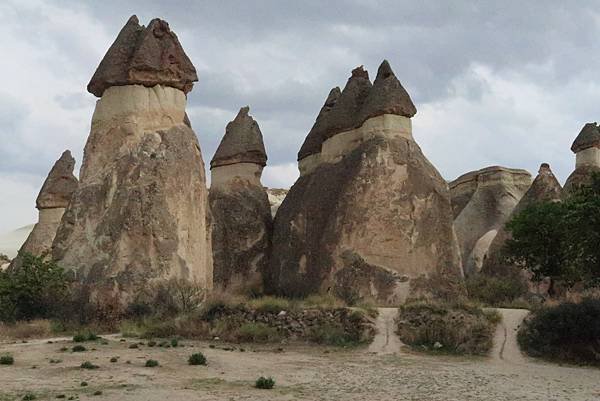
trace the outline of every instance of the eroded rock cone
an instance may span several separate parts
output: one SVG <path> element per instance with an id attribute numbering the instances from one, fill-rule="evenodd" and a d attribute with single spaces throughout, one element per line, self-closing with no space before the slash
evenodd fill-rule
<path id="1" fill-rule="evenodd" d="M 335 127 L 322 145 L 319 161 L 312 170 L 305 171 L 290 190 L 275 216 L 272 259 L 266 281 L 268 290 L 282 294 L 302 296 L 312 293 L 333 293 L 353 303 L 363 298 L 375 298 L 379 304 L 396 304 L 412 296 L 462 292 L 458 248 L 453 235 L 451 206 L 447 184 L 423 154 L 412 137 L 410 115 L 415 112 L 406 112 L 406 106 L 413 103 L 384 62 L 371 90 L 367 72 L 360 68 L 355 70 L 330 114 L 342 110 Z M 380 105 L 378 111 L 372 106 L 363 113 L 362 105 L 371 97 L 370 105 Z M 365 121 L 355 120 L 360 115 L 367 117 Z"/>
<path id="2" fill-rule="evenodd" d="M 235 119 L 227 125 L 225 134 L 211 162 L 211 186 L 209 196 L 209 203 L 213 218 L 212 235 L 212 244 L 215 287 L 232 292 L 262 291 L 263 273 L 268 265 L 271 246 L 272 222 L 271 209 L 266 190 L 260 182 L 262 171 L 267 159 L 260 129 L 255 120 L 248 114 L 250 108 L 244 107 L 239 112 Z"/>
<path id="3" fill-rule="evenodd" d="M 486 256 L 490 245 L 498 231 L 504 224 L 514 208 L 531 185 L 531 176 L 527 171 L 496 166 L 492 166 L 463 175 L 449 185 L 454 189 L 455 193 L 464 198 L 468 196 L 470 186 L 469 181 L 476 180 L 476 187 L 467 203 L 462 209 L 454 221 L 454 225 L 460 248 L 464 271 L 467 275 L 479 271 Z M 455 205 L 462 203 L 465 199 L 455 200 Z M 462 186 L 467 187 L 457 191 L 457 187 Z"/>
<path id="4" fill-rule="evenodd" d="M 100 98 L 106 89 L 112 86 L 139 84 L 148 87 L 158 85 L 169 86 L 182 90 L 185 94 L 192 90 L 193 82 L 198 80 L 195 68 L 183 50 L 175 33 L 171 31 L 168 23 L 160 19 L 153 19 L 147 27 L 140 25 L 137 17 L 133 15 L 127 22 L 99 65 L 88 85 L 88 91 Z"/>
<path id="5" fill-rule="evenodd" d="M 562 187 L 552 172 L 548 163 L 542 163 L 539 169 L 538 174 L 529 188 L 512 211 L 505 222 L 511 221 L 512 217 L 519 213 L 529 206 L 535 204 L 543 202 L 553 202 L 560 201 L 562 196 Z M 510 233 L 503 224 L 499 229 L 490 246 L 482 266 L 482 272 L 490 274 L 502 274 L 502 272 L 496 270 L 505 270 L 506 266 L 502 259 L 502 249 L 507 240 L 511 238 Z"/>
<path id="6" fill-rule="evenodd" d="M 51 251 L 52 244 L 65 209 L 69 204 L 70 200 L 78 185 L 78 180 L 73 174 L 75 164 L 75 160 L 72 156 L 70 151 L 66 150 L 62 154 L 60 158 L 56 161 L 43 184 L 36 200 L 36 207 L 39 211 L 38 222 L 34 225 L 33 229 L 19 251 L 19 255 L 26 252 L 38 256 L 47 256 Z M 19 268 L 21 261 L 21 257 L 16 257 L 11 263 L 10 268 Z"/>
<path id="7" fill-rule="evenodd" d="M 115 298 L 123 305 L 132 300 L 138 293 L 154 283 L 171 278 L 186 279 L 206 288 L 212 287 L 212 254 L 210 244 L 209 214 L 202 156 L 196 135 L 185 121 L 186 91 L 192 78 L 184 75 L 174 79 L 181 71 L 190 70 L 189 61 L 180 48 L 175 36 L 163 21 L 153 20 L 147 29 L 137 28 L 137 19 L 132 17 L 109 50 L 90 85 L 92 93 L 101 94 L 95 109 L 80 174 L 80 184 L 63 218 L 53 245 L 53 256 L 61 266 L 74 270 L 81 281 L 90 286 L 96 299 Z M 147 66 L 148 79 L 137 79 L 142 64 Z M 125 71 L 133 80 L 112 79 L 113 75 Z M 172 74 L 160 69 L 168 59 Z M 133 54 L 125 57 L 126 52 L 119 49 L 133 49 Z M 93 89 L 102 87 L 100 93 Z"/>
<path id="8" fill-rule="evenodd" d="M 298 153 L 298 161 L 310 156 L 321 152 L 321 146 L 324 140 L 325 133 L 328 129 L 328 118 L 332 109 L 341 95 L 341 91 L 338 86 L 330 90 L 330 92 L 316 119 L 314 124 L 304 141 Z"/>
<path id="9" fill-rule="evenodd" d="M 600 172 L 600 127 L 595 122 L 585 124 L 573 143 L 571 149 L 576 155 L 576 165 L 575 169 L 566 180 L 564 189 L 567 194 L 574 191 L 582 186 L 591 184 L 591 174 Z"/>

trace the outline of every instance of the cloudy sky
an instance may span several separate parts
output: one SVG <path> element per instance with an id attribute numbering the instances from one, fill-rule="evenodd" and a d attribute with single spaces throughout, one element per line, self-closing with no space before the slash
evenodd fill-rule
<path id="1" fill-rule="evenodd" d="M 266 1 L 48 0 L 2 0 L 0 7 L 0 74 L 3 78 L 0 93 L 0 233 L 36 221 L 35 198 L 49 168 L 64 149 L 72 149 L 79 166 L 96 98 L 84 90 L 98 63 L 130 15 L 136 14 L 144 25 L 156 16 L 167 19 L 198 71 L 199 80 L 189 97 L 188 113 L 199 138 L 205 161 L 211 158 L 227 124 L 241 106 L 249 105 L 263 132 L 269 159 L 262 181 L 268 186 L 289 187 L 297 177 L 296 154 L 331 86 L 343 86 L 352 68 L 364 64 L 373 78 L 380 62 L 386 57 L 419 109 L 413 121 L 415 138 L 445 178 L 452 179 L 467 171 L 496 164 L 536 171 L 541 162 L 549 162 L 562 183 L 575 165 L 569 146 L 585 122 L 600 120 L 600 1 L 592 1 L 366 1 Z"/>

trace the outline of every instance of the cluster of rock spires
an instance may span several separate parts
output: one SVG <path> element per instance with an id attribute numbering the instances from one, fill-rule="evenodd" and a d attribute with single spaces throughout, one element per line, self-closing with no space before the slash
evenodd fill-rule
<path id="1" fill-rule="evenodd" d="M 373 84 L 363 66 L 354 69 L 343 90 L 333 87 L 298 153 L 300 176 L 290 190 L 265 190 L 260 181 L 267 159 L 261 130 L 245 106 L 229 124 L 211 163 L 211 188 L 208 192 L 200 146 L 186 114 L 186 96 L 197 79 L 196 70 L 166 22 L 156 18 L 146 28 L 132 15 L 107 52 L 87 87 L 98 98 L 78 180 L 73 176 L 74 160 L 66 150 L 51 170 L 37 199 L 40 219 L 21 250 L 53 258 L 91 288 L 95 298 L 116 297 L 125 305 L 151 282 L 172 278 L 184 278 L 209 290 L 214 287 L 227 291 L 261 291 L 289 296 L 303 296 L 312 293 L 331 293 L 352 303 L 366 297 L 392 306 L 412 297 L 447 295 L 463 292 L 463 275 L 503 269 L 500 252 L 509 235 L 504 225 L 517 212 L 538 201 L 560 201 L 563 191 L 547 164 L 542 164 L 533 184 L 528 171 L 495 166 L 469 172 L 448 184 L 424 155 L 412 135 L 411 119 L 416 113 L 415 105 L 386 60 L 380 66 Z M 589 181 L 590 173 L 600 170 L 600 130 L 596 123 L 585 125 L 571 148 L 576 155 L 576 167 L 564 188 L 568 192 Z M 19 257 L 11 265 L 18 269 Z"/>

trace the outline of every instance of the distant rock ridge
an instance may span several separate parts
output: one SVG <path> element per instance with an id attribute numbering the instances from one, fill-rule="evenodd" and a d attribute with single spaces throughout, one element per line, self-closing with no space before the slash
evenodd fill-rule
<path id="1" fill-rule="evenodd" d="M 586 123 L 572 144 L 571 149 L 576 155 L 575 169 L 569 176 L 566 181 L 564 187 L 565 192 L 569 193 L 574 191 L 582 185 L 588 185 L 591 181 L 592 174 L 596 172 L 600 172 L 600 128 L 595 121 L 594 123 Z"/>
<path id="2" fill-rule="evenodd" d="M 33 229 L 21 247 L 19 253 L 27 252 L 37 256 L 46 256 L 50 254 L 53 241 L 65 210 L 69 204 L 73 194 L 77 190 L 78 181 L 73 172 L 75 164 L 75 160 L 72 156 L 70 151 L 66 150 L 62 154 L 60 158 L 55 162 L 41 188 L 36 201 L 36 207 L 39 211 L 38 222 L 34 225 Z M 17 256 L 12 262 L 9 268 L 11 269 L 20 267 L 21 262 L 21 258 Z"/>
<path id="3" fill-rule="evenodd" d="M 562 187 L 554 175 L 548 163 L 541 163 L 538 174 L 527 191 L 513 209 L 506 220 L 506 222 L 529 206 L 543 202 L 553 202 L 560 201 L 562 197 Z M 503 273 L 497 270 L 503 269 L 505 264 L 501 259 L 501 255 L 502 249 L 507 240 L 511 238 L 510 232 L 506 228 L 504 223 L 498 230 L 496 235 L 490 245 L 482 266 L 482 272 L 493 274 L 498 273 Z"/>
<path id="4" fill-rule="evenodd" d="M 492 166 L 464 174 L 449 184 L 450 190 L 453 197 L 453 206 L 454 212 L 459 211 L 454 221 L 454 226 L 460 248 L 465 274 L 472 274 L 480 270 L 491 243 L 499 230 L 504 224 L 514 208 L 531 185 L 531 175 L 526 170 L 509 168 L 498 166 Z"/>
<path id="5" fill-rule="evenodd" d="M 271 248 L 272 222 L 271 208 L 266 190 L 260 181 L 267 158 L 259 125 L 249 113 L 249 106 L 241 108 L 234 120 L 227 124 L 225 134 L 211 162 L 211 186 L 209 194 L 209 201 L 212 217 L 212 242 L 214 287 L 232 293 L 253 291 L 258 294 L 262 291 L 263 275 L 268 265 Z"/>
<path id="6" fill-rule="evenodd" d="M 74 271 L 76 279 L 90 290 L 90 297 L 98 302 L 118 302 L 122 308 L 155 283 L 174 278 L 186 280 L 207 290 L 212 288 L 212 260 L 209 209 L 203 158 L 198 140 L 186 117 L 187 94 L 196 78 L 195 70 L 166 21 L 154 19 L 147 28 L 140 27 L 134 15 L 125 25 L 101 62 L 89 85 L 90 92 L 102 97 L 96 103 L 79 177 L 80 182 L 63 217 L 52 247 L 52 256 L 64 268 Z"/>
<path id="7" fill-rule="evenodd" d="M 361 299 L 374 299 L 379 304 L 396 305 L 412 297 L 458 294 L 462 292 L 462 274 L 459 253 L 452 226 L 452 211 L 447 183 L 425 157 L 413 137 L 410 118 L 417 110 L 385 61 L 380 68 L 375 84 L 371 85 L 367 72 L 361 67 L 354 70 L 340 96 L 326 116 L 327 126 L 320 152 L 299 159 L 300 177 L 287 194 L 275 217 L 271 263 L 265 279 L 267 291 L 280 294 L 302 296 L 313 293 L 331 293 L 351 303 Z"/>
<path id="8" fill-rule="evenodd" d="M 210 163 L 211 169 L 215 167 L 231 164 L 242 163 L 254 163 L 264 167 L 266 165 L 267 157 L 264 146 L 262 134 L 258 125 L 254 119 L 249 114 L 249 107 L 245 106 L 240 109 L 235 119 L 227 124 L 226 131 Z"/>
<path id="9" fill-rule="evenodd" d="M 171 31 L 168 23 L 160 19 L 153 19 L 147 27 L 140 25 L 137 17 L 133 15 L 129 19 L 118 35 L 115 41 L 108 50 L 90 81 L 87 88 L 89 92 L 100 98 L 106 89 L 112 86 L 139 84 L 148 87 L 159 85 L 170 86 L 188 93 L 198 79 L 195 68 L 185 53 L 175 33 Z"/>

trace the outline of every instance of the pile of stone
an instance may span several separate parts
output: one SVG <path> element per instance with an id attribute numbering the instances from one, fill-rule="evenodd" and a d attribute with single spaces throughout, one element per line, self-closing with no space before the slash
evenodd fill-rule
<path id="1" fill-rule="evenodd" d="M 417 112 L 410 97 L 394 74 L 388 62 L 384 61 L 379 68 L 375 82 L 371 84 L 367 72 L 361 67 L 355 68 L 342 92 L 337 87 L 331 91 L 298 155 L 301 175 L 288 193 L 275 218 L 271 264 L 265 283 L 268 290 L 281 294 L 301 296 L 312 293 L 332 293 L 351 302 L 370 297 L 383 304 L 397 304 L 409 297 L 433 293 L 461 280 L 462 275 L 458 250 L 453 231 L 450 195 L 447 184 L 423 154 L 412 136 L 411 118 Z"/>

